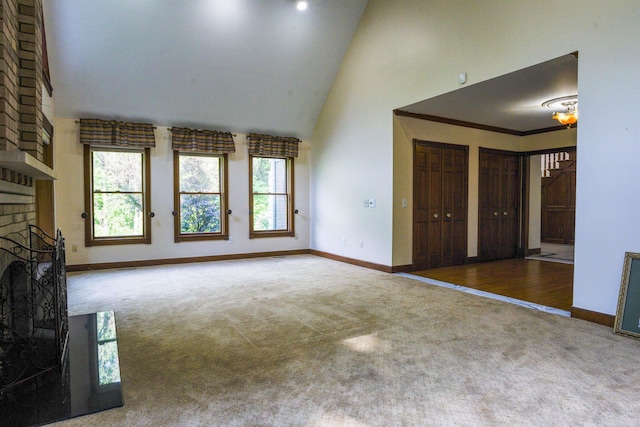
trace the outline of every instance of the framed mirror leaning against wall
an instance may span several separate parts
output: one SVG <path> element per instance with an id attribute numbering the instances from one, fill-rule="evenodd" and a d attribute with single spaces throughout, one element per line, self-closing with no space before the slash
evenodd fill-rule
<path id="1" fill-rule="evenodd" d="M 636 253 L 626 252 L 624 261 L 620 291 L 614 327 L 614 333 L 640 338 L 640 253 Z"/>

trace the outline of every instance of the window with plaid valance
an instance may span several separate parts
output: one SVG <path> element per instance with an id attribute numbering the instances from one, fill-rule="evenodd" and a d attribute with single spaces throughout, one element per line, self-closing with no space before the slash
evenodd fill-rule
<path id="1" fill-rule="evenodd" d="M 155 141 L 154 126 L 151 124 L 126 122 L 111 120 L 89 119 L 80 119 L 80 143 L 88 145 L 131 147 L 144 148 L 155 147 Z"/>
<path id="2" fill-rule="evenodd" d="M 299 139 L 292 137 L 283 137 L 258 134 L 247 134 L 248 150 L 250 155 L 268 157 L 279 157 L 294 158 L 298 156 L 298 148 L 300 141 Z"/>
<path id="3" fill-rule="evenodd" d="M 174 151 L 189 152 L 212 153 L 235 153 L 235 146 L 232 133 L 207 130 L 202 130 L 174 127 L 171 128 L 172 142 L 172 148 Z"/>

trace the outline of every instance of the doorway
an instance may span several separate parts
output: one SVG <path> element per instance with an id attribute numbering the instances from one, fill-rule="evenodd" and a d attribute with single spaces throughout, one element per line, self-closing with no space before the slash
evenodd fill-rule
<path id="1" fill-rule="evenodd" d="M 578 53 L 574 52 L 539 64 L 396 109 L 393 114 L 403 118 L 398 122 L 413 119 L 435 124 L 414 125 L 406 122 L 405 134 L 408 140 L 437 140 L 452 142 L 456 139 L 469 142 L 469 185 L 473 192 L 469 194 L 468 230 L 473 234 L 467 236 L 468 256 L 465 260 L 467 274 L 471 265 L 480 261 L 501 262 L 504 258 L 525 263 L 524 257 L 532 254 L 532 249 L 540 251 L 541 246 L 540 203 L 541 193 L 537 192 L 538 226 L 535 237 L 529 227 L 531 203 L 527 194 L 528 177 L 531 167 L 528 162 L 530 152 L 571 145 L 575 130 L 566 131 L 567 125 L 560 125 L 552 119 L 553 112 L 544 106 L 544 101 L 577 94 L 577 75 Z M 424 240 L 418 233 L 417 205 L 413 205 L 413 270 L 431 268 L 429 262 L 417 262 L 421 246 L 416 240 Z M 544 282 L 534 281 L 540 286 L 550 286 L 553 278 L 544 274 Z M 502 280 L 488 272 L 487 279 L 498 285 Z M 414 202 L 417 202 L 417 185 L 414 179 Z M 448 270 L 460 267 L 440 267 Z M 563 224 L 562 233 L 568 229 Z M 486 147 L 492 147 L 493 153 Z M 489 183 L 483 185 L 481 180 Z"/>
<path id="2" fill-rule="evenodd" d="M 577 152 L 576 146 L 534 153 L 530 153 L 529 196 L 532 204 L 529 213 L 531 225 L 530 230 L 530 237 L 528 254 L 531 258 L 558 262 L 573 263 L 574 255 Z"/>
<path id="3" fill-rule="evenodd" d="M 542 216 L 541 225 L 541 241 L 545 243 L 573 245 L 575 241 L 576 165 L 577 167 L 576 148 L 572 148 L 552 153 L 543 154 L 541 163 L 543 164 L 541 207 Z"/>

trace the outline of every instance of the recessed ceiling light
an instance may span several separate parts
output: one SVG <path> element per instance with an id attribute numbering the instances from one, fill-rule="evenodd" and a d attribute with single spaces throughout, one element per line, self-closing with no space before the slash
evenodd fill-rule
<path id="1" fill-rule="evenodd" d="M 296 6 L 299 11 L 303 11 L 307 9 L 308 5 L 309 4 L 305 1 L 298 1 L 296 5 Z"/>

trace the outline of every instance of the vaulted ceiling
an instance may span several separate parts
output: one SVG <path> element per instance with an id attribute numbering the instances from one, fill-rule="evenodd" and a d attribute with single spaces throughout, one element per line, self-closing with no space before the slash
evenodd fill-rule
<path id="1" fill-rule="evenodd" d="M 257 132 L 302 138 L 310 137 L 325 100 L 366 5 L 367 0 L 310 0 L 308 10 L 299 12 L 291 0 L 57 0 L 43 2 L 56 116 L 70 118 L 86 117 L 148 122 L 166 126 L 183 126 L 239 132 Z"/>
<path id="2" fill-rule="evenodd" d="M 301 13 L 293 0 L 67 0 L 43 1 L 56 116 L 70 118 L 86 117 L 148 122 L 168 126 L 184 126 L 246 133 L 256 132 L 309 139 L 326 98 L 368 0 L 310 0 L 308 9 Z M 400 108 L 405 113 L 442 118 L 524 133 L 557 126 L 541 103 L 555 97 L 577 94 L 577 56 L 568 55 L 484 82 L 461 86 L 459 90 Z"/>

